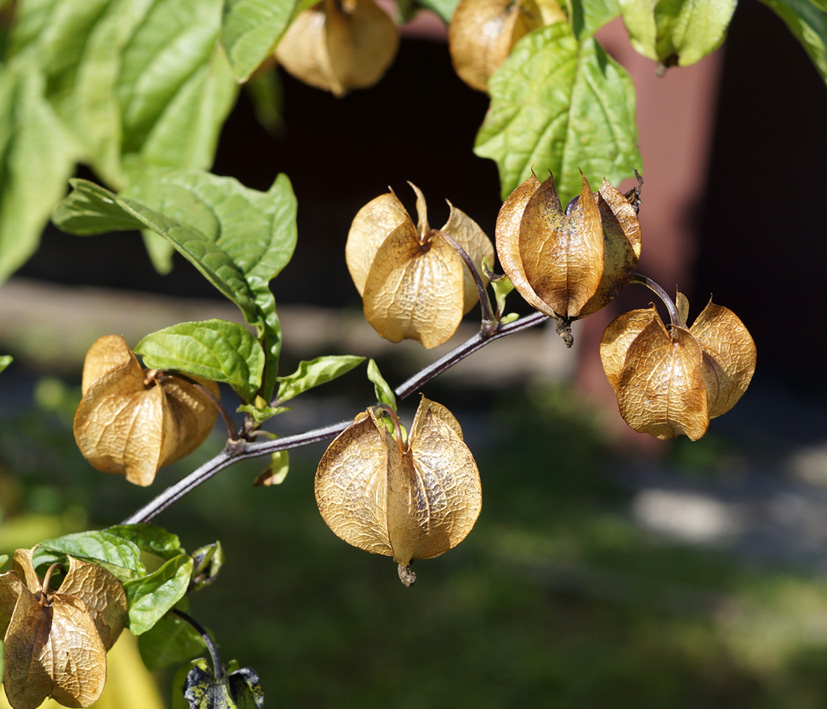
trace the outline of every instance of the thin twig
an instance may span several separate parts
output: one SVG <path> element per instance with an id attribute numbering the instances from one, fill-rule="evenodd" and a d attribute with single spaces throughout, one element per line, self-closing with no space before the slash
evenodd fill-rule
<path id="1" fill-rule="evenodd" d="M 344 421 L 296 435 L 267 441 L 230 441 L 223 451 L 178 482 L 165 490 L 143 507 L 124 520 L 122 524 L 146 523 L 214 475 L 238 461 L 258 457 L 331 439 L 346 429 L 353 421 Z M 438 360 L 422 370 L 396 388 L 395 393 L 398 398 L 403 399 L 417 391 L 427 383 L 471 354 L 494 340 L 517 333 L 547 320 L 549 316 L 536 312 L 506 325 L 498 325 L 492 334 L 486 334 L 481 331 Z"/>
<path id="2" fill-rule="evenodd" d="M 221 660 L 214 642 L 204 627 L 188 614 L 174 607 L 171 612 L 176 615 L 191 625 L 200 636 L 206 647 L 210 655 L 214 677 L 217 682 L 223 682 L 225 678 L 225 669 Z"/>
<path id="3" fill-rule="evenodd" d="M 666 307 L 669 313 L 671 325 L 685 328 L 686 324 L 682 322 L 675 303 L 662 287 L 652 279 L 640 273 L 635 273 L 630 282 L 644 285 L 657 295 Z"/>

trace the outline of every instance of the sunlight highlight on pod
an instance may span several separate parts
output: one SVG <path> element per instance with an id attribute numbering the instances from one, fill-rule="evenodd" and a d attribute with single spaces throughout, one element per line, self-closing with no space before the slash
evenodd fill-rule
<path id="1" fill-rule="evenodd" d="M 357 415 L 352 424 L 332 442 L 319 463 L 315 481 L 316 500 L 323 519 L 334 533 L 348 543 L 369 552 L 392 557 L 398 564 L 400 579 L 408 587 L 416 579 L 410 568 L 412 560 L 436 558 L 460 543 L 474 526 L 481 509 L 482 500 L 479 473 L 471 452 L 463 441 L 461 428 L 455 417 L 442 405 L 423 397 L 406 440 L 393 410 L 386 406 L 371 408 Z"/>

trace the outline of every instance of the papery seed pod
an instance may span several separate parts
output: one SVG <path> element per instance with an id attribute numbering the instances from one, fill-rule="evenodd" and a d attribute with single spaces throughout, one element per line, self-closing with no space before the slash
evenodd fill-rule
<path id="1" fill-rule="evenodd" d="M 380 80 L 395 58 L 399 44 L 398 30 L 389 16 L 372 0 L 323 0 L 314 7 L 301 12 L 289 27 L 275 50 L 275 57 L 289 73 L 305 83 L 341 96 L 354 89 L 372 86 Z"/>
<path id="2" fill-rule="evenodd" d="M 466 251 L 481 275 L 483 259 L 493 263 L 494 249 L 488 237 L 470 217 L 449 203 L 451 210 L 448 222 L 439 230 L 432 230 L 428 224 L 426 199 L 415 185 L 411 185 L 417 196 L 417 224 L 393 192 L 377 197 L 359 210 L 350 228 L 346 246 L 346 261 L 353 280 L 362 298 L 366 320 L 384 337 L 393 342 L 414 338 L 430 349 L 447 341 L 455 332 L 464 314 L 475 305 L 479 297 L 473 278 L 459 254 L 442 234 L 450 236 Z"/>
<path id="3" fill-rule="evenodd" d="M 330 444 L 318 466 L 315 483 L 316 500 L 323 518 L 332 531 L 349 544 L 369 552 L 393 557 L 400 567 L 400 576 L 412 583 L 412 577 L 404 573 L 413 560 L 439 556 L 460 543 L 472 529 L 481 509 L 481 489 L 478 471 L 472 455 L 463 441 L 460 425 L 445 407 L 423 397 L 417 410 L 407 442 L 403 442 L 398 428 L 396 437 L 389 432 L 374 408 L 359 414 L 351 425 Z"/>
<path id="4" fill-rule="evenodd" d="M 474 89 L 485 92 L 489 78 L 508 56 L 517 41 L 530 31 L 557 21 L 566 21 L 566 15 L 555 0 L 461 0 L 454 11 L 449 28 L 449 48 L 454 69 L 462 80 Z"/>
<path id="5" fill-rule="evenodd" d="M 217 411 L 207 395 L 190 382 L 168 376 L 159 381 L 142 369 L 135 356 L 121 336 L 103 336 L 94 343 L 86 355 L 82 384 L 83 397 L 74 418 L 74 435 L 80 451 L 92 465 L 103 472 L 124 474 L 130 482 L 143 486 L 151 484 L 159 468 L 180 459 L 201 445 L 215 424 Z M 219 394 L 217 383 L 191 377 L 218 398 Z"/>
<path id="6" fill-rule="evenodd" d="M 10 704 L 14 709 L 35 709 L 49 696 L 66 706 L 86 707 L 95 703 L 102 692 L 106 677 L 106 652 L 121 633 L 127 617 L 127 598 L 122 586 L 110 572 L 100 566 L 68 557 L 69 568 L 58 590 L 51 589 L 47 579 L 42 583 L 32 565 L 32 550 L 21 550 L 14 553 L 15 571 L 0 574 L 0 636 L 4 637 L 4 666 L 3 685 Z"/>
<path id="7" fill-rule="evenodd" d="M 606 328 L 601 341 L 601 357 L 605 373 L 616 394 L 621 415 L 631 428 L 661 439 L 684 435 L 695 441 L 705 434 L 710 420 L 730 410 L 747 389 L 756 368 L 756 347 L 747 329 L 731 310 L 710 302 L 690 328 L 674 324 L 667 329 L 654 307 L 631 311 L 620 316 Z"/>
<path id="8" fill-rule="evenodd" d="M 607 305 L 631 279 L 640 256 L 641 234 L 635 206 L 605 179 L 598 193 L 592 193 L 588 181 L 583 176 L 581 193 L 563 210 L 551 175 L 543 184 L 533 175 L 516 188 L 502 206 L 497 219 L 496 242 L 500 263 L 516 289 L 529 304 L 542 312 L 566 322 L 588 315 Z"/>

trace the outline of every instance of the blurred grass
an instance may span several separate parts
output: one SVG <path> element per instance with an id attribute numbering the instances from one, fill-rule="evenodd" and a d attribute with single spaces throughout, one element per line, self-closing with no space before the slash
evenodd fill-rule
<path id="1" fill-rule="evenodd" d="M 281 487 L 253 488 L 250 483 L 265 462 L 244 463 L 218 476 L 155 521 L 179 534 L 189 550 L 220 538 L 228 560 L 215 584 L 192 598 L 191 613 L 216 634 L 224 661 L 234 658 L 259 672 L 270 707 L 513 707 L 802 707 L 823 707 L 827 701 L 827 602 L 821 581 L 803 572 L 752 568 L 730 556 L 667 543 L 637 528 L 626 513 L 627 494 L 607 472 L 616 462 L 607 449 L 596 418 L 577 406 L 564 388 L 530 388 L 530 393 L 455 402 L 436 397 L 456 410 L 480 466 L 484 491 L 483 514 L 469 538 L 445 556 L 416 564 L 418 582 L 409 590 L 399 583 L 393 561 L 348 547 L 324 527 L 313 500 L 313 472 L 324 445 L 291 453 L 291 472 Z M 97 473 L 82 460 L 71 438 L 70 419 L 76 391 L 56 390 L 53 382 L 38 392 L 40 403 L 4 416 L 0 424 L 0 487 L 3 512 L 0 553 L 65 531 L 114 523 L 158 492 L 130 487 L 122 479 Z M 716 467 L 716 453 L 727 455 L 726 442 L 715 442 L 698 455 L 679 450 L 673 457 L 693 474 Z M 170 482 L 195 466 L 195 456 L 162 477 Z M 162 678 L 163 692 L 168 692 L 170 677 Z"/>

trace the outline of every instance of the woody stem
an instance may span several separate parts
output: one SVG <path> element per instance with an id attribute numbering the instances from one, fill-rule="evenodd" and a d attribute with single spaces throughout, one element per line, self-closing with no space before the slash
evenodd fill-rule
<path id="1" fill-rule="evenodd" d="M 652 279 L 640 273 L 635 273 L 630 282 L 644 285 L 657 295 L 666 307 L 669 313 L 672 326 L 685 327 L 685 323 L 682 322 L 675 303 L 662 287 Z"/>
<path id="2" fill-rule="evenodd" d="M 498 321 L 493 312 L 487 292 L 481 276 L 476 266 L 470 256 L 465 250 L 454 238 L 442 231 L 437 232 L 460 256 L 468 268 L 478 290 L 480 306 L 482 311 L 482 330 L 488 334 L 493 333 L 496 328 Z"/>
<path id="3" fill-rule="evenodd" d="M 204 627 L 188 614 L 174 607 L 171 612 L 176 615 L 191 625 L 200 636 L 206 647 L 209 653 L 213 669 L 214 678 L 218 682 L 223 682 L 225 678 L 225 669 L 219 655 L 216 647 L 212 639 Z"/>
<path id="4" fill-rule="evenodd" d="M 238 441 L 240 437 L 236 426 L 229 414 L 220 401 L 209 389 L 194 379 L 182 373 L 175 371 L 165 371 L 163 376 L 170 377 L 175 377 L 187 382 L 199 390 L 199 392 L 209 399 L 222 417 L 228 430 L 228 434 L 231 441 Z"/>

